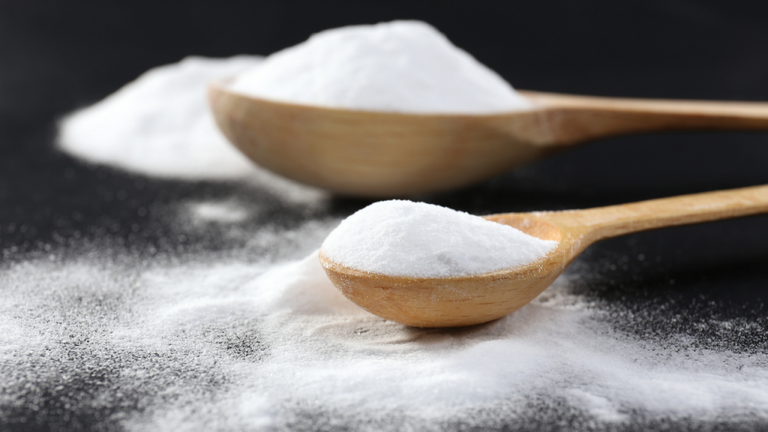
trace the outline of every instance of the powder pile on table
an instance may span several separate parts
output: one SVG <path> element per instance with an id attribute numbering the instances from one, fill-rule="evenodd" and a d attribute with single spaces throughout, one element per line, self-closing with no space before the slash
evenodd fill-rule
<path id="1" fill-rule="evenodd" d="M 258 66 L 238 77 L 230 86 L 232 90 L 261 98 L 294 103 L 361 110 L 424 113 L 488 113 L 510 111 L 530 108 L 530 102 L 520 95 L 499 75 L 453 44 L 442 34 L 428 24 L 420 21 L 396 21 L 372 25 L 351 26 L 328 30 L 315 34 L 305 42 L 270 55 Z"/>
<path id="2" fill-rule="evenodd" d="M 211 81 L 238 74 L 250 69 L 262 62 L 259 56 L 237 56 L 226 59 L 212 59 L 200 57 L 188 57 L 180 62 L 151 69 L 103 100 L 91 106 L 75 112 L 62 120 L 60 124 L 59 147 L 66 152 L 91 162 L 102 163 L 147 175 L 168 178 L 230 180 L 258 175 L 257 168 L 228 142 L 216 126 L 207 104 L 206 89 Z"/>
<path id="3" fill-rule="evenodd" d="M 314 252 L 303 259 L 274 263 L 256 258 L 221 260 L 212 255 L 185 263 L 121 264 L 85 257 L 55 263 L 39 260 L 7 266 L 0 274 L 0 393 L 5 401 L 0 413 L 0 425 L 14 421 L 15 406 L 37 407 L 36 416 L 81 418 L 100 414 L 93 430 L 337 430 L 342 427 L 356 430 L 526 429 L 532 424 L 554 429 L 563 422 L 575 429 L 647 429 L 654 424 L 672 424 L 674 429 L 702 430 L 709 420 L 732 425 L 768 420 L 768 380 L 766 355 L 699 344 L 670 327 L 666 335 L 637 336 L 616 331 L 613 322 L 626 319 L 619 303 L 610 308 L 573 293 L 567 278 L 562 278 L 530 304 L 503 319 L 484 325 L 458 330 L 415 329 L 380 319 L 358 308 L 340 294 L 326 278 Z M 721 329 L 720 338 L 736 344 L 743 332 L 761 334 L 766 328 L 759 323 L 713 318 L 699 324 Z M 275 245 L 282 245 L 290 230 L 274 237 Z M 318 240 L 305 241 L 302 250 Z M 24 420 L 34 426 L 34 416 Z"/>
<path id="4" fill-rule="evenodd" d="M 211 81 L 227 78 L 253 68 L 263 60 L 259 56 L 239 56 L 223 59 L 206 58 L 193 56 L 176 63 L 151 69 L 100 102 L 70 114 L 60 122 L 58 144 L 61 150 L 88 162 L 108 165 L 139 174 L 170 179 L 218 181 L 237 181 L 292 200 L 316 206 L 327 198 L 326 193 L 281 177 L 255 165 L 231 145 L 216 126 L 206 99 L 207 88 Z"/>
<path id="5" fill-rule="evenodd" d="M 346 219 L 330 234 L 321 247 L 322 253 L 333 261 L 347 267 L 385 275 L 419 277 L 449 277 L 480 274 L 529 264 L 543 257 L 557 245 L 556 241 L 538 239 L 509 226 L 489 221 L 477 216 L 431 204 L 399 200 L 377 202 L 361 210 Z"/>

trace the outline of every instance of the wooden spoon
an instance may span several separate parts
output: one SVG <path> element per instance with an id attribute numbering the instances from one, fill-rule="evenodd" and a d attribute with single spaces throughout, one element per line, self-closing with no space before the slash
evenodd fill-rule
<path id="1" fill-rule="evenodd" d="M 219 127 L 233 144 L 256 163 L 272 171 L 300 182 L 348 195 L 379 197 L 407 196 L 415 194 L 448 190 L 477 182 L 570 145 L 602 137 L 639 132 L 678 129 L 768 129 L 768 103 L 672 101 L 586 97 L 530 92 L 520 92 L 534 103 L 533 109 L 492 115 L 470 115 L 448 114 L 432 115 L 361 111 L 299 105 L 258 99 L 229 91 L 225 84 L 215 83 L 209 87 L 209 101 Z"/>
<path id="2" fill-rule="evenodd" d="M 421 278 L 390 276 L 362 271 L 335 263 L 320 253 L 320 261 L 331 281 L 348 298 L 373 314 L 404 324 L 420 327 L 444 327 L 463 326 L 483 323 L 505 316 L 533 300 L 555 280 L 579 253 L 598 240 L 650 229 L 730 218 L 768 212 L 768 185 L 748 188 L 681 196 L 592 209 L 554 212 L 514 213 L 487 216 L 486 219 L 511 226 L 537 238 L 558 241 L 559 245 L 545 257 L 536 262 L 523 266 L 479 275 L 442 278 Z"/>

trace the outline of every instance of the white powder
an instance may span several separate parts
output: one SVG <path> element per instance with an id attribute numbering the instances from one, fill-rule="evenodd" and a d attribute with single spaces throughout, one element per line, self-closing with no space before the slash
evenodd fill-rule
<path id="1" fill-rule="evenodd" d="M 456 47 L 442 34 L 426 23 L 417 21 L 396 21 L 381 24 L 352 26 L 323 31 L 312 36 L 305 42 L 270 55 L 262 64 L 237 78 L 231 85 L 232 90 L 262 98 L 305 104 L 364 110 L 424 113 L 488 113 L 527 109 L 531 104 L 516 92 L 505 80 L 464 51 Z"/>
<path id="2" fill-rule="evenodd" d="M 208 107 L 206 93 L 209 81 L 238 74 L 259 64 L 261 57 L 240 56 L 227 59 L 210 59 L 198 57 L 189 57 L 178 63 L 151 69 L 113 94 L 94 105 L 74 113 L 61 121 L 59 143 L 63 150 L 88 161 L 106 164 L 152 176 L 193 179 L 229 179 L 253 176 L 255 169 L 253 164 L 230 144 L 217 128 Z"/>
<path id="3" fill-rule="evenodd" d="M 239 203 L 234 201 L 203 201 L 189 204 L 189 209 L 192 217 L 195 222 L 204 223 L 225 223 L 232 224 L 242 222 L 249 217 L 249 213 L 247 209 Z"/>
<path id="4" fill-rule="evenodd" d="M 326 199 L 328 194 L 283 178 L 256 166 L 230 144 L 216 126 L 207 101 L 207 87 L 211 81 L 233 76 L 258 65 L 262 60 L 254 56 L 237 56 L 226 59 L 214 59 L 199 57 L 188 57 L 180 62 L 151 69 L 100 102 L 71 114 L 61 121 L 58 143 L 61 150 L 90 162 L 104 164 L 137 173 L 156 177 L 192 180 L 238 180 L 247 185 L 266 190 L 294 202 L 316 205 Z M 203 216 L 211 211 L 201 209 Z"/>
<path id="5" fill-rule="evenodd" d="M 241 179 L 304 200 L 318 200 L 317 192 L 258 168 L 229 143 L 216 126 L 207 104 L 206 91 L 210 81 L 241 75 L 236 85 L 241 91 L 270 89 L 287 93 L 283 96 L 296 102 L 314 103 L 300 97 L 320 98 L 317 103 L 334 105 L 333 101 L 322 102 L 322 97 L 341 98 L 339 103 L 371 103 L 351 108 L 437 112 L 468 112 L 502 111 L 523 108 L 528 105 L 503 79 L 454 46 L 427 24 L 415 22 L 397 22 L 374 26 L 360 26 L 332 30 L 316 35 L 305 44 L 277 53 L 264 62 L 260 56 L 240 56 L 224 59 L 189 57 L 180 62 L 151 69 L 100 102 L 71 114 L 61 121 L 58 144 L 63 151 L 90 162 L 105 164 L 141 174 L 166 178 L 221 180 Z"/>
<path id="6" fill-rule="evenodd" d="M 434 205 L 401 200 L 376 202 L 345 219 L 328 237 L 321 248 L 325 256 L 338 263 L 348 267 L 375 273 L 397 276 L 432 277 L 446 277 L 479 274 L 521 266 L 542 258 L 556 246 L 559 242 L 538 239 L 509 226 L 489 221 L 477 216 Z"/>
<path id="7" fill-rule="evenodd" d="M 684 429 L 702 429 L 684 422 L 768 422 L 768 363 L 764 354 L 700 348 L 695 344 L 670 344 L 617 333 L 604 318 L 608 311 L 572 293 L 564 277 L 532 303 L 505 318 L 486 325 L 457 330 L 414 329 L 374 317 L 345 299 L 326 279 L 314 252 L 305 259 L 274 265 L 264 262 L 208 261 L 162 267 L 124 266 L 84 261 L 65 264 L 31 262 L 10 266 L 0 274 L 0 418 L 0 422 L 12 420 L 15 406 L 38 406 L 38 415 L 99 416 L 101 429 L 154 430 L 369 430 L 524 429 L 536 424 L 551 430 L 565 422 L 571 429 L 614 429 L 623 425 L 638 431 L 657 421 Z M 727 322 L 737 332 L 745 324 Z"/>

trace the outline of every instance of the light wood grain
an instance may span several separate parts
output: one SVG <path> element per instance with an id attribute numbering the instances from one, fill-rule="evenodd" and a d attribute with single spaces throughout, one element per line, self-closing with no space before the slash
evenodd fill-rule
<path id="1" fill-rule="evenodd" d="M 522 94 L 535 103 L 547 108 L 545 118 L 537 140 L 548 145 L 569 145 L 604 137 L 634 133 L 670 130 L 768 130 L 768 103 L 717 101 L 634 99 L 585 96 L 523 91 Z"/>
<path id="2" fill-rule="evenodd" d="M 500 318 L 524 306 L 546 289 L 583 250 L 596 241 L 629 233 L 658 228 L 745 216 L 768 212 L 768 185 L 741 189 L 691 195 L 592 209 L 555 212 L 515 213 L 486 216 L 490 220 L 512 226 L 538 238 L 559 241 L 559 246 L 544 258 L 534 263 L 516 268 L 479 275 L 447 278 L 416 278 L 381 275 L 345 267 L 326 258 L 321 252 L 320 261 L 332 282 L 349 299 L 374 314 L 404 324 L 421 327 L 448 327 L 478 324 Z"/>
<path id="3" fill-rule="evenodd" d="M 272 171 L 297 181 L 347 195 L 378 197 L 394 197 L 449 190 L 477 182 L 574 144 L 612 135 L 674 129 L 732 129 L 751 130 L 768 129 L 768 104 L 688 101 L 662 101 L 588 97 L 529 92 L 521 92 L 535 104 L 534 109 L 494 115 L 423 115 L 346 110 L 290 104 L 258 99 L 229 91 L 224 84 L 212 84 L 209 89 L 209 99 L 217 124 L 231 142 L 254 162 Z"/>

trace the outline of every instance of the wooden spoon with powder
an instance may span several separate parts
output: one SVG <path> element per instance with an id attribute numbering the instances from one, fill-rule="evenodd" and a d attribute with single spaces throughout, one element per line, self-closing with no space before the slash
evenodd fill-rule
<path id="1" fill-rule="evenodd" d="M 620 99 L 515 91 L 503 78 L 456 46 L 430 25 L 416 21 L 396 21 L 368 26 L 353 26 L 319 32 L 303 43 L 271 55 L 251 71 L 234 78 L 233 82 L 215 83 L 209 88 L 209 100 L 219 128 L 237 148 L 259 165 L 291 179 L 342 194 L 375 197 L 394 197 L 449 190 L 471 184 L 567 147 L 603 137 L 640 132 L 682 129 L 768 130 L 768 103 L 751 103 Z"/>
<path id="2" fill-rule="evenodd" d="M 229 140 L 255 163 L 288 178 L 345 195 L 373 197 L 396 197 L 450 190 L 482 181 L 510 169 L 575 145 L 604 137 L 644 132 L 671 130 L 768 130 L 768 103 L 652 100 L 594 97 L 532 92 L 519 92 L 533 103 L 531 109 L 490 115 L 432 114 L 414 114 L 361 111 L 294 104 L 260 99 L 231 91 L 223 84 L 212 84 L 209 89 L 209 98 L 217 123 Z"/>
<path id="3" fill-rule="evenodd" d="M 514 213 L 486 216 L 487 226 L 471 220 L 472 216 L 443 208 L 438 212 L 425 204 L 415 205 L 408 211 L 394 211 L 398 201 L 377 203 L 351 216 L 329 236 L 320 251 L 320 261 L 332 282 L 349 299 L 373 314 L 404 324 L 421 327 L 449 327 L 479 324 L 503 317 L 530 302 L 549 286 L 584 249 L 599 240 L 645 230 L 745 216 L 768 212 L 768 185 L 739 189 L 682 196 L 592 209 L 554 212 Z M 520 230 L 518 238 L 505 233 L 511 227 Z"/>

